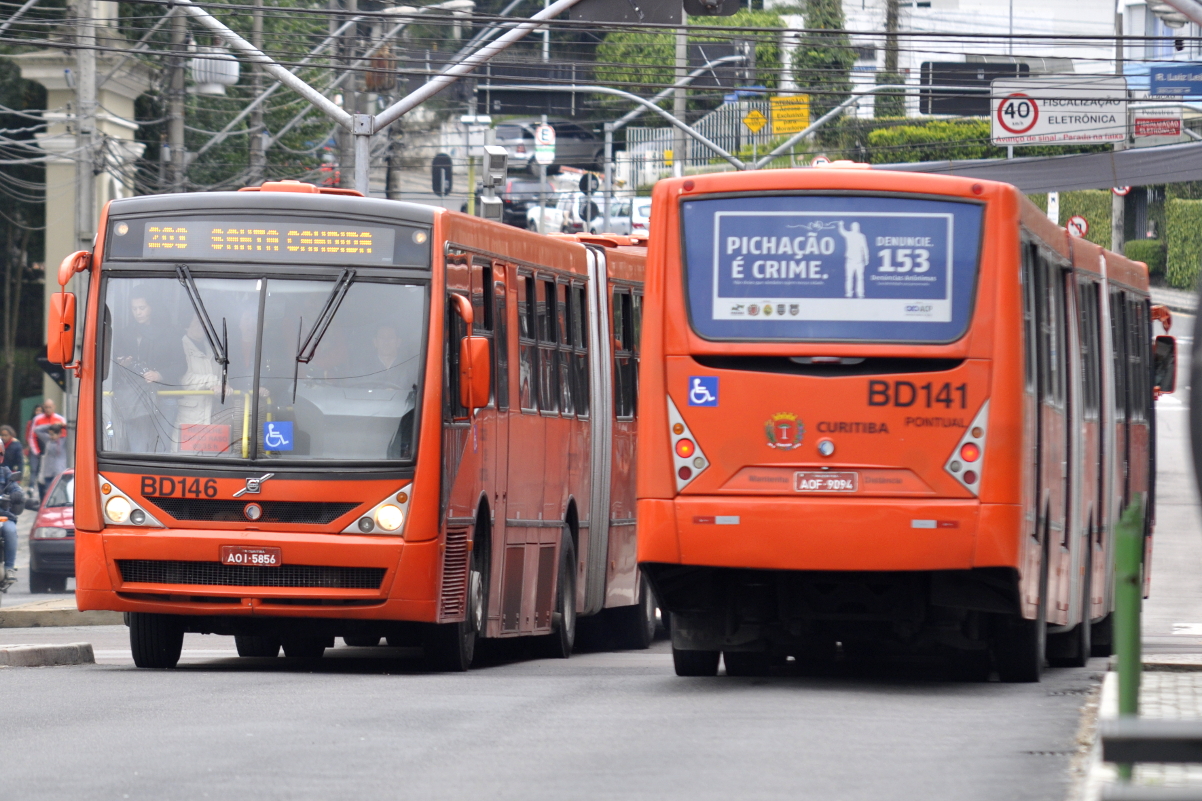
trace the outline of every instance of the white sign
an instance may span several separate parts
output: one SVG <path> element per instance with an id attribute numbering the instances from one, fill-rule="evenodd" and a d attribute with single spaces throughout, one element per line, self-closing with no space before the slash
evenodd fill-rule
<path id="1" fill-rule="evenodd" d="M 1109 76 L 1063 76 L 1065 77 L 996 79 L 992 83 L 991 140 L 996 146 L 1019 145 L 1089 143 L 1124 141 L 1127 135 L 1127 90 L 1125 78 Z"/>
<path id="2" fill-rule="evenodd" d="M 1083 217 L 1079 215 L 1073 215 L 1067 222 L 1067 229 L 1070 235 L 1080 238 L 1085 237 L 1089 229 L 1088 221 Z"/>
<path id="3" fill-rule="evenodd" d="M 829 158 L 822 156 L 815 156 L 810 163 L 810 167 L 817 167 L 817 166 L 830 164 Z"/>
<path id="4" fill-rule="evenodd" d="M 1113 187 L 1112 190 L 1113 194 L 1120 197 L 1125 196 L 1131 191 L 1131 186 L 1122 186 L 1120 187 Z"/>
<path id="5" fill-rule="evenodd" d="M 538 164 L 549 165 L 554 162 L 555 154 L 556 133 L 553 127 L 544 123 L 535 128 L 535 158 Z"/>

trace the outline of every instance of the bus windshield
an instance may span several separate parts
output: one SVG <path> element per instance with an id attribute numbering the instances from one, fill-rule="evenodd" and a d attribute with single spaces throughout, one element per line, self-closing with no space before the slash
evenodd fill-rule
<path id="1" fill-rule="evenodd" d="M 983 205 L 970 202 L 899 197 L 839 195 L 758 195 L 684 201 L 681 212 L 691 326 L 701 337 L 717 340 L 807 340 L 940 343 L 954 341 L 965 333 L 970 318 L 979 259 Z"/>
<path id="2" fill-rule="evenodd" d="M 216 352 L 182 282 L 175 274 L 159 277 L 109 277 L 105 284 L 99 448 L 108 454 L 165 455 L 189 459 L 384 461 L 411 460 L 425 321 L 426 291 L 424 285 L 353 279 L 323 330 L 307 362 L 297 358 L 337 284 L 338 274 L 309 279 L 294 277 L 211 277 L 197 271 L 195 282 L 202 312 L 207 312 L 218 339 Z M 217 356 L 227 353 L 226 366 Z"/>

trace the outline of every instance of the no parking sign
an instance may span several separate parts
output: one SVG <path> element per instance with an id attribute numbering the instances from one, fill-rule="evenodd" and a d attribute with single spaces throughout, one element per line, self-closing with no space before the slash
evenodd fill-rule
<path id="1" fill-rule="evenodd" d="M 1069 233 L 1074 236 L 1080 238 L 1085 237 L 1089 229 L 1089 225 L 1087 221 L 1083 216 L 1077 215 L 1073 215 L 1067 222 L 1066 226 Z"/>

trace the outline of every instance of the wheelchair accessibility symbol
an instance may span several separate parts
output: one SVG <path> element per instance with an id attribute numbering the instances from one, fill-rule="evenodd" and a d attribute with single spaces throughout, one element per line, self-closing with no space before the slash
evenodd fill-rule
<path id="1" fill-rule="evenodd" d="M 274 451 L 293 451 L 293 421 L 277 421 L 275 422 L 264 422 L 263 427 L 263 446 L 265 450 Z"/>
<path id="2" fill-rule="evenodd" d="M 718 376 L 690 376 L 689 381 L 689 406 L 715 407 L 719 406 L 718 391 Z"/>

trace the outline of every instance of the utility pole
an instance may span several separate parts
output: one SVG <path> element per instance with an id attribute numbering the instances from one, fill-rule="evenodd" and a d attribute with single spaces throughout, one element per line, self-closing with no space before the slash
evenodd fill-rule
<path id="1" fill-rule="evenodd" d="M 675 65 L 674 82 L 680 84 L 674 89 L 673 116 L 682 121 L 686 120 L 687 102 L 687 90 L 685 85 L 680 83 L 687 74 L 687 27 L 682 27 L 676 30 L 675 39 Z M 673 176 L 682 177 L 684 170 L 683 160 L 686 152 L 687 142 L 685 135 L 679 128 L 673 128 Z"/>
<path id="2" fill-rule="evenodd" d="M 340 150 L 339 167 L 340 173 L 339 186 L 347 188 L 356 188 L 354 180 L 356 163 L 355 137 L 351 131 L 342 129 L 339 136 Z M 350 75 L 343 87 L 343 108 L 353 118 L 358 112 L 357 80 L 355 75 Z M 350 28 L 344 36 L 341 48 L 344 64 L 348 66 L 354 62 L 356 49 L 358 30 L 356 25 Z M 357 0 L 345 0 L 345 9 L 348 16 L 355 16 L 357 9 Z M 336 6 L 338 0 L 331 0 L 331 4 Z"/>
<path id="3" fill-rule="evenodd" d="M 262 184 L 265 179 L 266 156 L 265 149 L 263 104 L 259 104 L 252 110 L 250 118 L 249 165 L 248 185 L 255 186 Z M 254 6 L 252 24 L 252 44 L 261 50 L 263 45 L 263 7 L 262 0 L 254 0 Z M 256 63 L 252 64 L 252 92 L 257 97 L 262 90 L 263 70 L 261 64 Z"/>
<path id="4" fill-rule="evenodd" d="M 170 85 L 168 104 L 168 142 L 171 161 L 170 176 L 170 187 L 172 192 L 183 192 L 185 188 L 185 176 L 187 164 L 184 126 L 185 96 L 185 54 L 187 30 L 187 20 L 183 14 L 177 14 L 172 17 L 171 32 Z"/>
<path id="5" fill-rule="evenodd" d="M 1118 253 L 1123 253 L 1125 238 L 1125 207 L 1126 197 L 1112 193 L 1111 246 L 1111 251 Z M 1123 76 L 1124 45 L 1123 38 L 1123 13 L 1115 13 L 1115 75 Z M 1127 144 L 1126 137 L 1123 142 L 1116 142 L 1113 148 L 1117 151 L 1126 149 Z"/>
<path id="6" fill-rule="evenodd" d="M 96 56 L 96 24 L 94 17 L 93 0 L 76 0 L 77 36 L 76 116 L 76 144 L 78 151 L 76 162 L 76 216 L 77 247 L 81 250 L 91 250 L 95 227 L 94 159 L 96 154 L 95 119 L 97 93 Z"/>

